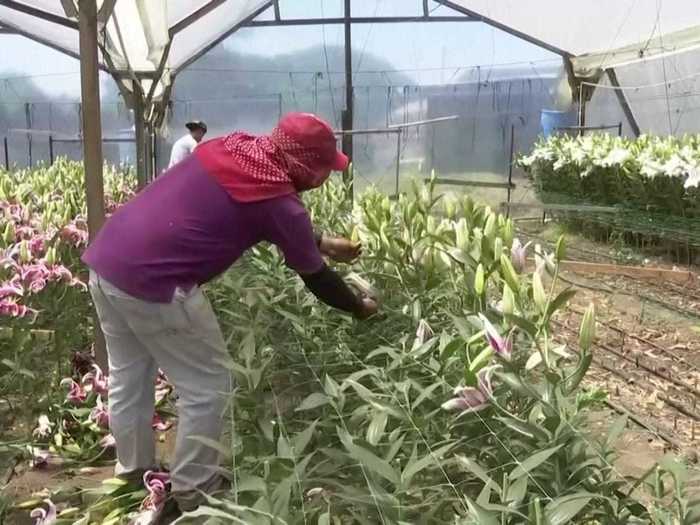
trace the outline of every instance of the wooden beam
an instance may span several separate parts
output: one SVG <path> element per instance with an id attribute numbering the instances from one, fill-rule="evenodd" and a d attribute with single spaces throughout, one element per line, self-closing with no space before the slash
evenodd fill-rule
<path id="1" fill-rule="evenodd" d="M 503 182 L 505 183 L 495 182 L 457 179 L 441 178 L 435 179 L 435 184 L 440 185 L 449 185 L 469 187 L 478 187 L 510 189 L 513 189 L 517 186 L 513 183 Z M 430 182 L 431 179 L 427 178 L 426 177 L 425 182 Z"/>
<path id="2" fill-rule="evenodd" d="M 81 81 L 82 119 L 84 162 L 89 238 L 92 243 L 103 224 L 105 218 L 104 201 L 102 139 L 99 72 L 98 61 L 98 38 L 97 5 L 96 0 L 79 0 L 79 34 Z M 108 371 L 106 348 L 103 334 L 96 320 L 95 327 L 95 357 L 98 364 L 103 370 Z"/>
<path id="3" fill-rule="evenodd" d="M 0 3 L 3 6 L 49 22 L 69 28 L 77 30 L 78 28 L 78 23 L 73 20 L 57 15 L 53 13 L 12 0 L 3 0 Z"/>
<path id="4" fill-rule="evenodd" d="M 209 2 L 203 5 L 175 23 L 169 30 L 169 36 L 171 38 L 201 18 L 205 16 L 225 2 L 227 0 L 210 0 Z"/>
<path id="5" fill-rule="evenodd" d="M 476 21 L 480 21 L 495 28 L 538 46 L 561 56 L 572 56 L 572 53 L 545 42 L 520 31 L 505 25 L 495 20 L 482 15 L 479 13 L 468 9 L 450 0 L 433 0 L 456 11 L 472 18 Z"/>
<path id="6" fill-rule="evenodd" d="M 622 108 L 629 125 L 632 129 L 633 134 L 637 137 L 642 133 L 632 110 L 626 97 L 622 90 L 614 68 L 608 68 L 606 72 L 610 81 L 612 86 L 614 86 L 614 91 L 619 102 Z"/>
<path id="7" fill-rule="evenodd" d="M 269 8 L 272 4 L 272 0 L 266 2 L 258 9 L 223 33 L 219 36 L 205 45 L 181 64 L 177 66 L 175 70 L 171 72 L 172 75 L 176 75 L 181 71 L 186 68 L 224 40 L 253 20 Z"/>
<path id="8" fill-rule="evenodd" d="M 654 280 L 671 281 L 683 283 L 698 282 L 698 275 L 689 271 L 667 269 L 663 268 L 634 266 L 596 263 L 577 261 L 560 261 L 560 269 L 577 273 L 607 274 L 624 276 L 636 279 L 647 280 Z M 534 259 L 528 261 L 534 263 Z"/>
<path id="9" fill-rule="evenodd" d="M 341 128 L 345 131 L 352 130 L 354 125 L 353 75 L 352 66 L 352 39 L 351 32 L 352 24 L 351 5 L 350 0 L 344 0 L 344 46 L 345 68 L 345 106 L 342 116 Z M 344 134 L 342 137 L 342 151 L 349 159 L 352 164 L 353 159 L 353 134 Z M 353 175 L 350 165 L 345 171 L 344 178 L 346 185 L 349 184 L 351 195 L 351 199 L 354 189 L 354 185 L 352 179 Z"/>

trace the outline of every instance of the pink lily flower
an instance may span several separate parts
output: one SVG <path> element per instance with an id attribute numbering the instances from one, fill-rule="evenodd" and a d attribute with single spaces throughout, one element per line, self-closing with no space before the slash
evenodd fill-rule
<path id="1" fill-rule="evenodd" d="M 16 228 L 15 233 L 17 241 L 28 240 L 32 239 L 35 234 L 34 228 L 24 225 L 26 226 L 20 226 Z"/>
<path id="2" fill-rule="evenodd" d="M 29 247 L 31 254 L 35 257 L 42 255 L 45 250 L 45 238 L 40 235 L 36 235 L 30 239 Z"/>
<path id="3" fill-rule="evenodd" d="M 83 404 L 86 400 L 88 395 L 81 385 L 75 381 L 69 378 L 66 378 L 61 381 L 61 386 L 69 386 L 69 391 L 67 395 L 67 399 L 71 404 L 75 405 L 79 405 Z"/>
<path id="4" fill-rule="evenodd" d="M 84 229 L 79 228 L 77 222 L 73 222 L 65 226 L 62 230 L 60 235 L 63 240 L 68 242 L 74 246 L 74 247 L 78 247 L 87 243 L 88 237 L 88 232 Z"/>
<path id="5" fill-rule="evenodd" d="M 71 283 L 73 279 L 72 273 L 64 266 L 57 264 L 47 269 L 49 273 L 49 280 L 55 282 L 62 282 Z"/>
<path id="6" fill-rule="evenodd" d="M 113 435 L 111 433 L 106 435 L 101 439 L 99 443 L 100 445 L 103 449 L 114 448 L 116 445 L 116 441 Z"/>
<path id="7" fill-rule="evenodd" d="M 108 377 L 104 375 L 102 371 L 98 365 L 93 363 L 92 366 L 92 370 L 83 376 L 82 380 L 82 384 L 86 392 L 94 392 L 101 396 L 108 396 Z"/>
<path id="8" fill-rule="evenodd" d="M 109 414 L 106 406 L 104 405 L 100 396 L 98 396 L 96 400 L 96 406 L 92 410 L 90 414 L 89 419 L 97 425 L 102 428 L 107 429 L 109 428 Z"/>
<path id="9" fill-rule="evenodd" d="M 47 506 L 47 510 L 41 507 L 34 508 L 30 513 L 31 518 L 35 519 L 34 525 L 53 525 L 57 520 L 57 514 L 56 507 L 50 499 L 45 499 L 44 502 Z"/>
<path id="10" fill-rule="evenodd" d="M 48 280 L 50 276 L 50 272 L 46 265 L 42 263 L 37 264 L 27 265 L 20 267 L 20 277 L 21 281 L 27 284 L 39 279 L 44 280 Z"/>
<path id="11" fill-rule="evenodd" d="M 161 472 L 147 471 L 144 475 L 143 481 L 148 494 L 141 504 L 141 510 L 148 511 L 157 511 L 162 507 L 166 499 L 170 483 L 170 474 L 166 472 Z"/>
<path id="12" fill-rule="evenodd" d="M 49 420 L 48 416 L 41 414 L 38 419 L 37 426 L 33 431 L 33 435 L 38 438 L 46 438 L 50 436 L 54 424 Z"/>
<path id="13" fill-rule="evenodd" d="M 28 287 L 29 292 L 33 294 L 37 294 L 43 290 L 47 284 L 47 280 L 40 278 L 38 278 L 29 282 Z"/>
<path id="14" fill-rule="evenodd" d="M 36 314 L 36 311 L 25 306 L 26 305 L 18 304 L 15 300 L 8 298 L 0 300 L 0 316 L 4 316 L 16 318 L 23 318 L 30 314 Z"/>
<path id="15" fill-rule="evenodd" d="M 510 333 L 505 340 L 503 337 L 483 314 L 479 314 L 479 317 L 483 324 L 486 334 L 486 338 L 489 344 L 496 353 L 504 359 L 508 361 L 512 358 L 512 337 Z"/>
<path id="16" fill-rule="evenodd" d="M 21 285 L 16 282 L 9 281 L 11 282 L 5 282 L 0 285 L 0 300 L 6 297 L 15 296 L 21 297 L 24 291 Z"/>
<path id="17" fill-rule="evenodd" d="M 156 405 L 160 404 L 172 391 L 172 387 L 163 371 L 159 368 L 155 383 L 155 401 Z"/>
<path id="18" fill-rule="evenodd" d="M 459 410 L 461 415 L 480 411 L 487 408 L 493 392 L 490 378 L 490 374 L 493 367 L 488 367 L 481 370 L 478 374 L 478 383 L 477 387 L 459 386 L 454 389 L 453 394 L 456 396 L 441 405 L 444 410 L 452 411 Z"/>
<path id="19" fill-rule="evenodd" d="M 152 425 L 153 429 L 159 432 L 164 432 L 170 429 L 173 425 L 172 421 L 167 421 L 162 418 L 158 413 L 155 413 L 153 418 Z"/>
<path id="20" fill-rule="evenodd" d="M 516 237 L 513 241 L 511 249 L 511 260 L 514 268 L 518 273 L 522 273 L 526 267 L 527 250 L 531 242 L 529 242 L 524 245 L 522 245 L 520 240 Z"/>

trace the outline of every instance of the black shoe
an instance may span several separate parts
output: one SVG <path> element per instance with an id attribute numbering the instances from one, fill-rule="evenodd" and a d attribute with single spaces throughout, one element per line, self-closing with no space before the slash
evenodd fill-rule
<path id="1" fill-rule="evenodd" d="M 169 525 L 183 515 L 177 503 L 174 498 L 168 497 L 163 505 L 162 509 L 157 514 L 152 523 L 152 525 Z"/>

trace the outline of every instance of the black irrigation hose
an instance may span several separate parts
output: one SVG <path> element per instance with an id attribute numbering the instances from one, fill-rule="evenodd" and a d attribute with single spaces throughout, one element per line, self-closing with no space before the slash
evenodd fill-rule
<path id="1" fill-rule="evenodd" d="M 633 339 L 665 354 L 671 358 L 671 359 L 683 364 L 694 371 L 700 372 L 700 367 L 697 366 L 671 351 L 647 339 L 632 333 L 626 331 L 611 324 L 604 321 L 597 320 L 596 322 L 607 328 L 617 332 L 622 336 L 623 341 L 628 338 Z M 585 313 L 569 305 L 567 310 L 580 316 L 584 315 Z"/>
<path id="2" fill-rule="evenodd" d="M 657 398 L 680 413 L 697 421 L 700 421 L 700 414 L 697 413 L 687 408 L 681 404 L 665 395 L 633 379 L 619 370 L 611 367 L 594 358 L 593 362 L 598 366 L 602 367 L 609 372 L 623 379 L 628 383 L 632 382 L 645 391 L 656 394 Z M 572 333 L 577 332 L 564 324 L 553 319 L 552 323 Z M 656 372 L 648 370 L 662 379 L 669 381 L 669 377 L 661 375 Z M 594 347 L 609 352 L 610 349 L 598 344 L 594 344 Z M 611 353 L 628 360 L 614 351 Z"/>

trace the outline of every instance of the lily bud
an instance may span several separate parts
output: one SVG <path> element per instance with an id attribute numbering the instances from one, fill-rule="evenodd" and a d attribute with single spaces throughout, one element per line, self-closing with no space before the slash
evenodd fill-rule
<path id="1" fill-rule="evenodd" d="M 591 303 L 585 312 L 581 323 L 579 337 L 579 345 L 582 351 L 588 351 L 590 348 L 595 338 L 595 307 L 593 303 Z"/>
<path id="2" fill-rule="evenodd" d="M 561 262 L 564 258 L 566 249 L 565 242 L 565 238 L 562 234 L 558 239 L 556 244 L 555 253 L 555 257 L 557 262 Z"/>
<path id="3" fill-rule="evenodd" d="M 28 264 L 31 260 L 31 254 L 29 248 L 28 242 L 25 240 L 21 242 L 19 251 L 20 261 L 24 264 Z"/>
<path id="4" fill-rule="evenodd" d="M 511 288 L 506 284 L 503 289 L 503 295 L 501 303 L 501 308 L 503 313 L 510 315 L 514 313 L 515 307 L 515 297 Z"/>
<path id="5" fill-rule="evenodd" d="M 535 272 L 532 279 L 533 293 L 533 298 L 537 306 L 542 313 L 544 313 L 546 308 L 547 298 L 539 273 Z"/>
<path id="6" fill-rule="evenodd" d="M 479 264 L 476 270 L 474 281 L 474 287 L 476 294 L 480 296 L 483 295 L 485 282 L 484 269 L 482 264 Z"/>
<path id="7" fill-rule="evenodd" d="M 508 285 L 514 293 L 518 293 L 520 288 L 519 285 L 519 280 L 510 260 L 506 255 L 502 254 L 500 258 L 501 268 L 501 272 L 504 279 Z"/>
<path id="8" fill-rule="evenodd" d="M 484 236 L 488 239 L 493 239 L 495 235 L 497 218 L 496 214 L 490 213 L 486 221 L 484 228 Z"/>
<path id="9" fill-rule="evenodd" d="M 16 233 L 14 223 L 10 221 L 6 226 L 3 235 L 3 240 L 6 245 L 13 244 L 16 239 Z"/>

